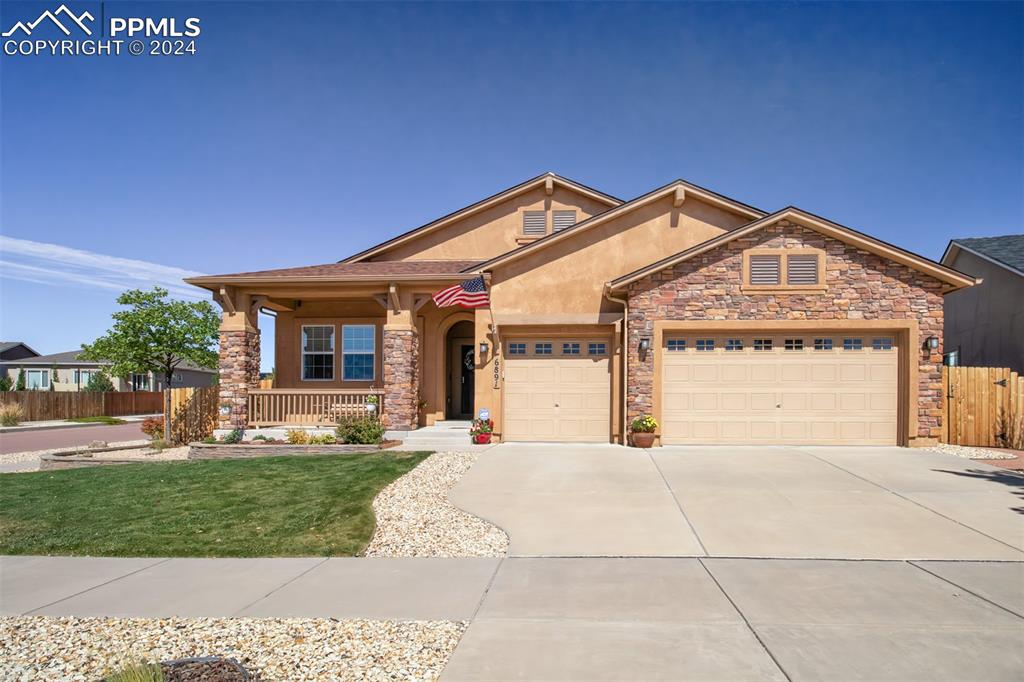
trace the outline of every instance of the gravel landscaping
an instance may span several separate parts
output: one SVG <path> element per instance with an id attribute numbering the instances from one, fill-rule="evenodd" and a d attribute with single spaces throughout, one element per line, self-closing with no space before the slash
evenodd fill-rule
<path id="1" fill-rule="evenodd" d="M 470 468 L 479 453 L 461 452 L 440 452 L 432 455 L 411 471 L 384 488 L 373 501 L 377 524 L 375 532 L 364 554 L 373 557 L 472 557 L 505 556 L 508 548 L 508 536 L 499 528 L 452 505 L 448 500 L 448 492 Z"/>
<path id="2" fill-rule="evenodd" d="M 969 459 L 988 459 L 992 460 L 1009 459 L 1015 459 L 1015 455 L 998 449 L 973 447 L 971 446 L 953 445 L 940 443 L 936 446 L 929 448 L 930 450 Z"/>
<path id="3" fill-rule="evenodd" d="M 314 619 L 134 619 L 15 616 L 0 618 L 0 680 L 26 682 L 38 680 L 95 681 L 115 667 L 138 660 L 158 661 L 199 656 L 223 656 L 235 659 L 264 682 L 274 681 L 299 682 L 318 680 L 436 680 L 469 623 L 458 621 L 419 621 L 415 622 Z"/>

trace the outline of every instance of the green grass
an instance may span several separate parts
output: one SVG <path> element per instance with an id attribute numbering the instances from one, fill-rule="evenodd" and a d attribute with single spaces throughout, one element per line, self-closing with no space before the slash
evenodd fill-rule
<path id="1" fill-rule="evenodd" d="M 106 416 L 94 416 L 92 417 L 82 417 L 69 419 L 68 421 L 79 423 L 101 423 L 111 425 L 125 424 L 127 421 L 122 419 Z"/>
<path id="2" fill-rule="evenodd" d="M 363 454 L 153 463 L 0 475 L 0 554 L 90 555 L 95 556 L 198 556 L 243 557 L 266 556 L 353 556 L 362 551 L 376 527 L 371 501 L 383 487 L 412 469 L 431 453 L 385 451 Z"/>

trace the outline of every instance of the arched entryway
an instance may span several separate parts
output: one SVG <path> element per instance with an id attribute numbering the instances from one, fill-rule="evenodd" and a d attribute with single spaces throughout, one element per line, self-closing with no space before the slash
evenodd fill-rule
<path id="1" fill-rule="evenodd" d="M 474 326 L 472 322 L 464 320 L 453 324 L 447 332 L 445 339 L 445 415 L 447 419 L 472 419 L 474 412 L 474 377 L 475 361 Z"/>

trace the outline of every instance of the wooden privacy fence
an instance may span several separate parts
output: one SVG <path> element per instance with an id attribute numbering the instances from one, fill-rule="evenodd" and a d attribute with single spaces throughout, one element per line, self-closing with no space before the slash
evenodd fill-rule
<path id="1" fill-rule="evenodd" d="M 986 447 L 1007 447 L 1024 449 L 1024 377 L 1007 368 L 963 367 L 943 367 L 943 422 L 944 442 L 952 444 Z"/>
<path id="2" fill-rule="evenodd" d="M 0 393 L 0 404 L 16 403 L 22 406 L 23 414 L 22 421 L 62 420 L 85 417 L 106 416 L 121 416 L 141 414 L 154 414 L 163 412 L 163 398 L 161 392 L 107 392 L 103 393 L 46 391 L 11 391 Z"/>
<path id="3" fill-rule="evenodd" d="M 369 395 L 375 395 L 378 401 L 377 416 L 381 415 L 384 408 L 383 391 L 378 389 L 254 389 L 248 391 L 248 422 L 250 427 L 289 425 L 306 425 L 311 426 L 337 423 L 342 417 L 367 416 L 366 402 Z"/>
<path id="4" fill-rule="evenodd" d="M 168 396 L 169 415 L 164 415 L 170 427 L 170 441 L 174 444 L 182 444 L 201 440 L 211 435 L 218 424 L 218 402 L 219 388 L 215 386 L 196 388 L 176 388 L 167 390 Z"/>

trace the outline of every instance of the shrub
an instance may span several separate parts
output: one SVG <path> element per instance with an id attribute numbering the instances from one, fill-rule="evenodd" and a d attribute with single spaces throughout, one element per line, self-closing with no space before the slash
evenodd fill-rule
<path id="1" fill-rule="evenodd" d="M 130 663 L 121 667 L 115 672 L 105 677 L 103 682 L 162 682 L 166 679 L 159 664 L 153 664 L 142 662 L 137 663 Z"/>
<path id="2" fill-rule="evenodd" d="M 223 437 L 223 442 L 226 444 L 237 444 L 241 442 L 244 434 L 243 430 L 239 428 L 235 428 Z"/>
<path id="3" fill-rule="evenodd" d="M 5 426 L 17 426 L 25 415 L 20 404 L 14 403 L 0 405 L 0 425 Z"/>
<path id="4" fill-rule="evenodd" d="M 308 444 L 310 439 L 308 434 L 305 430 L 297 429 L 293 429 L 288 431 L 287 432 L 287 441 L 291 444 Z"/>
<path id="5" fill-rule="evenodd" d="M 634 433 L 654 433 L 658 427 L 657 421 L 650 415 L 644 415 L 634 419 L 631 424 L 631 431 Z"/>
<path id="6" fill-rule="evenodd" d="M 11 391 L 13 387 L 11 377 L 4 375 L 0 377 L 0 392 L 6 392 Z"/>
<path id="7" fill-rule="evenodd" d="M 164 433 L 164 419 L 161 415 L 160 417 L 151 417 L 144 420 L 141 426 L 141 430 L 152 439 L 162 438 Z"/>
<path id="8" fill-rule="evenodd" d="M 149 443 L 150 448 L 159 452 L 169 447 L 169 445 L 166 441 L 161 438 L 156 438 Z"/>
<path id="9" fill-rule="evenodd" d="M 205 444 L 214 444 L 218 443 L 218 442 L 217 438 L 211 435 L 204 438 L 203 438 L 201 442 Z"/>
<path id="10" fill-rule="evenodd" d="M 16 391 L 22 391 L 26 390 L 26 383 L 25 370 L 20 367 L 17 377 L 15 388 Z"/>
<path id="11" fill-rule="evenodd" d="M 379 420 L 369 416 L 345 418 L 341 420 L 336 430 L 337 436 L 341 442 L 349 444 L 378 444 L 382 442 L 385 429 Z"/>
<path id="12" fill-rule="evenodd" d="M 111 380 L 104 372 L 98 372 L 92 374 L 87 384 L 83 390 L 86 392 L 112 392 L 115 390 Z"/>
<path id="13" fill-rule="evenodd" d="M 268 441 L 270 440 L 266 435 L 260 434 L 255 435 L 252 439 L 253 442 L 262 441 Z"/>
<path id="14" fill-rule="evenodd" d="M 337 444 L 337 439 L 335 435 L 330 433 L 325 434 L 320 434 L 314 435 L 309 439 L 309 443 L 313 445 Z"/>

